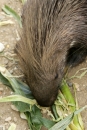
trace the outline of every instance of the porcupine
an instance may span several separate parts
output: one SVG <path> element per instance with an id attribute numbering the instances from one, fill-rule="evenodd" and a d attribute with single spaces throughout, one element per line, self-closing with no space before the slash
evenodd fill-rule
<path id="1" fill-rule="evenodd" d="M 23 7 L 22 20 L 22 25 L 23 25 L 20 42 L 16 45 L 16 50 L 19 57 L 21 66 L 23 70 L 23 72 L 26 78 L 27 83 L 29 86 L 31 90 L 33 95 L 39 104 L 43 106 L 51 106 L 54 102 L 56 98 L 58 93 L 59 87 L 64 76 L 65 75 L 64 70 L 66 66 L 70 66 L 72 67 L 79 64 L 80 63 L 86 58 L 87 52 L 87 0 L 34 0 L 27 0 Z"/>

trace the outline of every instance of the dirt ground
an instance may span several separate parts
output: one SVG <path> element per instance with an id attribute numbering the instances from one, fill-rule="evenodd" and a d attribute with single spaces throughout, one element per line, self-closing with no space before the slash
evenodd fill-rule
<path id="1" fill-rule="evenodd" d="M 20 15 L 22 5 L 20 1 L 21 0 L 0 0 L 0 21 L 11 20 L 15 23 L 4 26 L 0 26 L 0 43 L 3 43 L 5 47 L 4 54 L 8 57 L 13 58 L 14 52 L 14 48 L 15 44 L 18 39 L 17 31 L 17 27 L 18 23 L 14 20 L 14 18 L 8 16 L 3 13 L 2 10 L 3 5 L 8 5 L 18 12 Z M 13 121 L 16 125 L 16 130 L 29 130 L 28 127 L 26 120 L 20 118 L 20 116 L 19 112 L 12 110 L 11 105 L 11 103 L 0 103 L 0 130 L 8 130 L 8 128 Z M 75 78 L 71 81 L 78 84 L 79 86 L 80 91 L 77 91 L 77 97 L 79 102 L 79 106 L 82 107 L 86 105 L 87 105 L 87 73 L 85 76 L 80 79 Z M 19 70 L 15 61 L 10 59 L 5 58 L 7 57 L 2 57 L 0 55 L 0 65 L 2 65 L 6 67 L 10 72 L 11 73 L 15 75 L 18 75 Z M 6 96 L 11 94 L 12 92 L 5 86 L 0 83 L 0 97 Z M 86 68 L 87 66 L 87 62 L 85 61 L 84 63 L 72 69 L 69 74 L 70 77 L 75 74 L 76 71 L 82 68 Z M 85 109 L 82 113 L 83 123 L 84 121 L 85 130 L 87 130 L 87 109 Z"/>

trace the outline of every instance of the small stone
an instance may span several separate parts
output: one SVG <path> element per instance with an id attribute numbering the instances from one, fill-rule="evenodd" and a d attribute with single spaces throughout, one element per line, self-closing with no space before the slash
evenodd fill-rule
<path id="1" fill-rule="evenodd" d="M 5 60 L 4 63 L 6 65 L 10 62 L 7 60 Z"/>
<path id="2" fill-rule="evenodd" d="M 13 93 L 11 90 L 10 94 L 12 95 Z"/>
<path id="3" fill-rule="evenodd" d="M 11 117 L 9 117 L 4 120 L 7 122 L 11 121 Z"/>
<path id="4" fill-rule="evenodd" d="M 0 14 L 0 21 L 6 18 L 4 17 L 6 16 L 4 16 Z"/>
<path id="5" fill-rule="evenodd" d="M 11 105 L 12 110 L 17 111 L 19 110 L 13 105 Z"/>
<path id="6" fill-rule="evenodd" d="M 3 95 L 1 94 L 4 92 L 0 91 L 0 95 Z M 1 99 L 1 96 L 0 97 Z"/>
<path id="7" fill-rule="evenodd" d="M 8 71 L 11 73 L 9 74 L 13 74 L 13 70 Z"/>
<path id="8" fill-rule="evenodd" d="M 3 91 L 3 88 L 0 88 L 0 91 Z"/>
<path id="9" fill-rule="evenodd" d="M 80 91 L 79 84 L 75 83 L 74 84 L 77 91 Z"/>
<path id="10" fill-rule="evenodd" d="M 9 48 L 11 46 L 8 45 L 5 47 Z"/>
<path id="11" fill-rule="evenodd" d="M 4 73 L 6 72 L 6 68 L 5 68 L 1 66 L 0 67 L 0 71 Z"/>
<path id="12" fill-rule="evenodd" d="M 13 120 L 15 121 L 13 122 L 17 122 L 17 118 L 15 116 Z"/>
<path id="13" fill-rule="evenodd" d="M 5 95 L 6 93 L 7 92 L 2 93 Z"/>
<path id="14" fill-rule="evenodd" d="M 14 67 L 14 70 L 17 70 L 17 67 Z"/>
<path id="15" fill-rule="evenodd" d="M 1 42 L 0 44 L 0 52 L 2 52 L 5 48 L 3 44 Z"/>
<path id="16" fill-rule="evenodd" d="M 71 87 L 73 87 L 73 83 L 69 82 L 68 81 L 68 86 Z"/>

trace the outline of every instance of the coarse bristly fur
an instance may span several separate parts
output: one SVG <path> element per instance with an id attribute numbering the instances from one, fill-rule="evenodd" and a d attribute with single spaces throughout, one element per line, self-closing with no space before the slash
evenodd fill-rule
<path id="1" fill-rule="evenodd" d="M 87 0 L 27 0 L 23 8 L 22 20 L 23 26 L 20 42 L 16 45 L 16 49 L 18 56 L 19 56 L 21 65 L 26 78 L 26 80 L 35 98 L 40 105 L 45 106 L 49 106 L 53 104 L 57 96 L 58 92 L 59 86 L 64 75 L 64 68 L 69 65 L 70 66 L 74 66 L 78 64 L 84 60 L 87 54 Z"/>

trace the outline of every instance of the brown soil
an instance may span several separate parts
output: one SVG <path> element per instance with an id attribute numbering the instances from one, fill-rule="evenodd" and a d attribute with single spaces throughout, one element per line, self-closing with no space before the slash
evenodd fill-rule
<path id="1" fill-rule="evenodd" d="M 22 5 L 20 1 L 21 0 L 14 0 L 16 1 L 10 0 L 1 0 L 0 3 L 0 21 L 11 20 L 15 23 L 11 25 L 10 24 L 5 26 L 0 26 L 0 42 L 4 44 L 5 48 L 4 53 L 5 53 L 7 57 L 13 58 L 14 51 L 14 47 L 16 42 L 18 38 L 17 33 L 17 26 L 18 24 L 15 19 L 4 14 L 3 13 L 2 8 L 4 4 L 8 5 L 18 12 L 20 15 Z M 19 112 L 14 111 L 11 107 L 11 103 L 0 103 L 0 130 L 8 130 L 8 128 L 13 121 L 16 125 L 17 125 L 16 130 L 28 130 L 28 126 L 26 121 L 25 120 L 20 118 L 20 116 Z M 74 78 L 74 80 L 71 80 L 75 83 L 78 83 L 80 91 L 77 91 L 77 97 L 79 102 L 79 106 L 82 107 L 86 105 L 87 103 L 87 73 L 85 76 L 80 79 Z M 0 56 L 0 65 L 2 65 L 6 67 L 10 72 L 11 73 L 15 75 L 19 75 L 19 71 L 17 67 L 16 62 L 14 60 L 10 60 L 6 58 Z M 11 90 L 10 90 L 5 86 L 0 83 L 0 97 L 9 95 L 11 94 Z M 70 77 L 75 74 L 76 71 L 82 68 L 83 68 L 87 67 L 87 63 L 85 61 L 83 64 L 79 65 L 79 66 L 72 69 L 69 75 Z M 87 130 L 87 109 L 82 112 L 82 115 L 85 128 L 85 130 Z M 6 121 L 4 120 L 11 116 L 11 120 Z M 10 55 L 8 54 L 9 52 L 10 54 Z"/>

